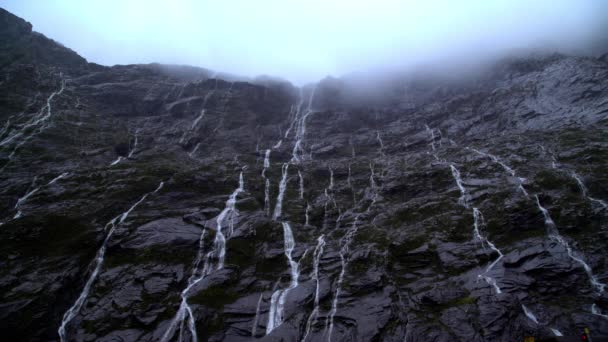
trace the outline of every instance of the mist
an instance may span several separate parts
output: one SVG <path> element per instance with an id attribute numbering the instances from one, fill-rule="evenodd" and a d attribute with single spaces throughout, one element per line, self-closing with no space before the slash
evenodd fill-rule
<path id="1" fill-rule="evenodd" d="M 71 48 L 90 61 L 104 65 L 146 63 L 186 64 L 251 77 L 262 74 L 281 77 L 298 84 L 316 81 L 328 75 L 337 76 L 359 72 L 414 70 L 422 65 L 443 70 L 468 70 L 494 59 L 509 55 L 536 52 L 558 52 L 570 54 L 596 54 L 608 51 L 608 2 L 601 0 L 515 0 L 473 1 L 423 0 L 329 1 L 319 0 L 297 1 L 272 0 L 244 1 L 231 0 L 208 2 L 189 0 L 142 1 L 94 0 L 89 1 L 61 0 L 53 1 L 10 0 L 2 2 L 2 7 L 31 22 L 35 30 Z"/>

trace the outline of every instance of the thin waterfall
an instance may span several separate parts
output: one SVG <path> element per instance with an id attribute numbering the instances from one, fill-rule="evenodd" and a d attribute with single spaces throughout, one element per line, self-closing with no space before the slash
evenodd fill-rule
<path id="1" fill-rule="evenodd" d="M 154 194 L 161 190 L 164 186 L 164 182 L 160 182 L 159 186 L 152 192 L 145 194 L 125 212 L 112 219 L 104 228 L 108 232 L 102 244 L 90 266 L 93 270 L 87 281 L 81 293 L 74 304 L 73 304 L 63 316 L 61 324 L 58 330 L 60 341 L 67 341 L 66 329 L 67 325 L 80 311 L 87 298 L 92 287 L 104 263 L 107 244 L 115 230 L 119 226 L 124 222 L 132 211 L 143 202 L 144 202 L 149 195 Z"/>
<path id="2" fill-rule="evenodd" d="M 486 281 L 489 285 L 493 286 L 497 294 L 503 293 L 497 283 L 496 279 L 487 275 L 504 256 L 503 254 L 492 242 L 482 235 L 480 228 L 485 225 L 485 221 L 481 212 L 478 208 L 473 208 L 474 224 L 474 239 L 480 241 L 483 246 L 487 245 L 490 249 L 496 252 L 500 256 L 491 263 L 486 269 L 484 273 L 478 276 Z"/>
<path id="3" fill-rule="evenodd" d="M 605 291 L 606 284 L 600 282 L 593 272 L 591 268 L 582 258 L 575 256 L 573 250 L 565 239 L 560 235 L 556 225 L 550 215 L 547 209 L 542 206 L 539 199 L 538 195 L 535 195 L 536 202 L 539 209 L 542 213 L 545 220 L 545 224 L 547 228 L 547 232 L 550 238 L 558 243 L 563 246 L 566 250 L 569 257 L 577 263 L 581 265 L 587 274 L 591 284 L 596 290 L 600 295 Z"/>
<path id="4" fill-rule="evenodd" d="M 324 235 L 321 235 L 317 240 L 317 245 L 314 250 L 313 257 L 313 272 L 311 278 L 316 281 L 315 295 L 313 304 L 314 306 L 312 311 L 309 317 L 308 317 L 304 335 L 301 342 L 305 342 L 306 339 L 311 331 L 311 327 L 315 324 L 319 313 L 320 288 L 319 273 L 319 265 L 321 257 L 323 253 L 325 244 Z"/>
<path id="5" fill-rule="evenodd" d="M 216 234 L 212 249 L 205 256 L 205 262 L 201 271 L 200 265 L 203 258 L 204 250 L 204 230 L 201 234 L 199 241 L 199 247 L 197 251 L 197 256 L 193 264 L 193 268 L 192 273 L 188 280 L 188 285 L 181 293 L 181 301 L 177 312 L 162 338 L 161 341 L 165 342 L 170 340 L 175 334 L 176 330 L 179 330 L 180 341 L 183 335 L 184 325 L 184 321 L 188 318 L 188 329 L 193 341 L 198 341 L 198 337 L 196 331 L 196 323 L 193 311 L 188 302 L 191 289 L 208 276 L 214 270 L 219 270 L 223 268 L 226 251 L 226 241 L 232 235 L 235 218 L 239 215 L 235 206 L 238 195 L 244 191 L 244 187 L 243 172 L 241 171 L 239 177 L 239 185 L 229 197 L 226 203 L 225 207 L 216 219 Z M 225 235 L 222 227 L 227 220 L 228 222 L 228 230 Z M 215 266 L 212 264 L 213 260 L 218 260 Z"/>
<path id="6" fill-rule="evenodd" d="M 288 222 L 282 222 L 284 237 L 284 253 L 287 258 L 290 269 L 291 281 L 289 286 L 285 289 L 281 289 L 274 292 L 271 298 L 271 302 L 268 321 L 266 329 L 268 335 L 271 331 L 282 323 L 284 318 L 284 307 L 287 294 L 294 288 L 298 286 L 299 272 L 299 264 L 294 261 L 292 255 L 295 245 L 295 241 L 291 227 Z"/>
<path id="7" fill-rule="evenodd" d="M 464 188 L 460 172 L 459 171 L 454 165 L 455 164 L 450 164 L 451 172 L 461 193 L 461 197 L 460 197 L 458 202 L 466 208 L 468 208 L 466 189 Z"/>
<path id="8" fill-rule="evenodd" d="M 477 150 L 477 149 L 468 147 L 465 149 L 469 149 L 478 154 L 484 157 L 491 159 L 495 163 L 499 164 L 510 176 L 516 178 L 518 181 L 518 188 L 527 198 L 529 195 L 525 189 L 523 185 L 526 179 L 522 177 L 517 177 L 516 172 L 510 167 L 500 160 L 497 156 Z"/>
<path id="9" fill-rule="evenodd" d="M 257 327 L 259 323 L 259 319 L 261 307 L 261 305 L 264 293 L 261 293 L 258 300 L 256 307 L 256 313 L 254 319 L 251 333 L 252 337 L 255 337 L 257 332 Z"/>
<path id="10" fill-rule="evenodd" d="M 587 187 L 586 187 L 581 178 L 576 172 L 572 172 L 571 175 L 577 182 L 582 193 L 584 197 L 585 197 L 590 201 L 594 203 L 596 203 L 603 207 L 604 209 L 608 209 L 608 203 L 602 200 L 594 198 L 590 196 L 589 196 Z"/>
<path id="11" fill-rule="evenodd" d="M 288 173 L 289 163 L 284 163 L 282 167 L 282 177 L 279 183 L 279 193 L 277 197 L 277 204 L 276 202 L 273 218 L 275 220 L 282 216 L 282 207 L 285 190 L 286 190 Z"/>

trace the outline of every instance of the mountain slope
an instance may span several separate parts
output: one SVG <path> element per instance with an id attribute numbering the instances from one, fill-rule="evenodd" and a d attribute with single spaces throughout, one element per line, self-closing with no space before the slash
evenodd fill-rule
<path id="1" fill-rule="evenodd" d="M 286 82 L 271 80 L 245 81 L 217 76 L 205 69 L 153 65 L 101 66 L 89 63 L 70 50 L 34 32 L 29 24 L 3 10 L 1 14 L 0 153 L 0 244 L 3 251 L 0 272 L 2 334 L 11 340 L 102 340 L 148 341 L 190 339 L 194 332 L 201 341 L 361 341 L 518 341 L 529 335 L 547 339 L 559 334 L 576 336 L 586 326 L 596 335 L 608 334 L 608 299 L 604 290 L 607 275 L 608 177 L 605 170 L 608 157 L 608 62 L 600 59 L 556 55 L 503 61 L 478 78 L 459 81 L 405 77 L 385 82 L 381 96 L 365 99 L 346 80 L 328 79 L 299 89 Z"/>

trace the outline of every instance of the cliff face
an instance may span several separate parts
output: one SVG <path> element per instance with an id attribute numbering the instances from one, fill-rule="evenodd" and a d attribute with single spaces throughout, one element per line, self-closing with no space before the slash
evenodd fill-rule
<path id="1" fill-rule="evenodd" d="M 205 341 L 520 341 L 525 336 L 577 335 L 585 326 L 596 334 L 608 334 L 607 259 L 608 62 L 600 59 L 560 56 L 504 61 L 474 80 L 451 82 L 405 79 L 391 81 L 379 100 L 365 101 L 341 80 L 330 79 L 299 89 L 285 82 L 268 79 L 247 82 L 217 76 L 205 69 L 157 65 L 101 66 L 90 64 L 70 50 L 34 32 L 29 24 L 3 10 L 0 14 L 0 118 L 3 125 L 0 134 L 0 266 L 0 333 L 9 340 L 146 341 L 196 339 Z"/>

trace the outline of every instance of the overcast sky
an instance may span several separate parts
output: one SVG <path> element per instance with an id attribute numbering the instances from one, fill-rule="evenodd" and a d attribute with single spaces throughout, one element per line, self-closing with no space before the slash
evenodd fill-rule
<path id="1" fill-rule="evenodd" d="M 317 80 L 327 75 L 338 76 L 350 72 L 385 67 L 406 67 L 430 60 L 444 62 L 460 58 L 477 59 L 516 50 L 541 47 L 559 50 L 585 49 L 598 39 L 597 35 L 608 30 L 607 23 L 608 0 L 378 0 L 368 1 L 346 0 L 222 0 L 212 1 L 176 0 L 3 0 L 0 6 L 31 22 L 35 30 L 68 46 L 90 61 L 106 65 L 156 62 L 194 65 L 249 76 L 265 74 L 283 77 L 298 83 Z"/>

